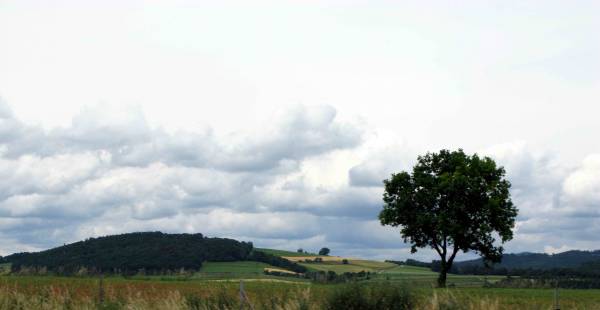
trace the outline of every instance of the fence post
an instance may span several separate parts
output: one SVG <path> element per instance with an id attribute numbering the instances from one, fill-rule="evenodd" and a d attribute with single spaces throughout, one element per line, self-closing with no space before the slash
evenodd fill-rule
<path id="1" fill-rule="evenodd" d="M 100 274 L 99 284 L 98 289 L 98 301 L 101 305 L 104 301 L 104 295 L 103 278 L 103 274 Z"/>
<path id="2" fill-rule="evenodd" d="M 559 301 L 559 297 L 558 282 L 558 278 L 555 282 L 554 300 L 554 309 L 556 310 L 560 310 Z"/>
<path id="3" fill-rule="evenodd" d="M 243 280 L 240 280 L 240 286 L 239 290 L 240 300 L 240 310 L 243 310 L 244 306 L 244 287 Z"/>
<path id="4" fill-rule="evenodd" d="M 240 309 L 243 310 L 244 308 L 244 304 L 247 304 L 249 308 L 249 309 L 254 310 L 254 308 L 248 299 L 248 298 L 245 292 L 244 287 L 243 280 L 240 280 Z"/>

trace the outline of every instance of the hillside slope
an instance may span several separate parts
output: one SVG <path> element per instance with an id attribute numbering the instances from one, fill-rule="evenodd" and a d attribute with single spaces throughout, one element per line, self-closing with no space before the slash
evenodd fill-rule
<path id="1" fill-rule="evenodd" d="M 182 268 L 195 270 L 199 269 L 204 261 L 232 261 L 247 260 L 252 252 L 253 244 L 224 238 L 208 238 L 200 234 L 166 234 L 159 232 L 137 232 L 89 239 L 35 253 L 18 253 L 5 257 L 4 261 L 11 263 L 13 270 L 18 270 L 24 267 L 46 268 L 51 271 L 69 273 L 74 272 L 83 267 L 99 272 L 131 273 L 143 269 L 147 271 L 156 271 L 173 270 Z"/>

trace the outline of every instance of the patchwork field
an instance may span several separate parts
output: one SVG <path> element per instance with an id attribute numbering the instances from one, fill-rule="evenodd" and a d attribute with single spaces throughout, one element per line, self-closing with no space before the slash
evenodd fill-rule
<path id="1" fill-rule="evenodd" d="M 324 309 L 333 296 L 344 290 L 354 291 L 357 287 L 347 287 L 353 285 L 369 289 L 407 288 L 416 309 L 551 309 L 554 302 L 554 289 L 529 289 L 485 288 L 485 284 L 504 278 L 500 276 L 485 277 L 478 276 L 448 275 L 449 289 L 435 289 L 437 274 L 426 268 L 359 259 L 348 259 L 348 264 L 343 264 L 341 257 L 311 256 L 287 256 L 293 252 L 269 250 L 273 253 L 300 261 L 307 258 L 324 257 L 322 262 L 300 263 L 311 270 L 332 271 L 337 273 L 369 271 L 369 278 L 356 284 L 320 284 L 296 277 L 265 275 L 265 269 L 284 273 L 290 272 L 264 263 L 248 261 L 228 262 L 205 262 L 199 272 L 167 276 L 149 276 L 139 275 L 130 277 L 110 276 L 102 278 L 90 276 L 74 277 L 12 275 L 7 272 L 10 266 L 1 266 L 4 271 L 0 276 L 0 309 L 167 309 L 240 309 L 240 287 L 242 281 L 248 300 L 255 309 Z M 600 309 L 600 290 L 571 290 L 561 289 L 560 296 L 561 309 Z"/>

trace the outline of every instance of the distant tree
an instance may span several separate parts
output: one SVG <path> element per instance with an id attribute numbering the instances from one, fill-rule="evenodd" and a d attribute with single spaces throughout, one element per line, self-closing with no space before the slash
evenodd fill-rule
<path id="1" fill-rule="evenodd" d="M 390 179 L 384 180 L 385 189 L 383 197 L 384 206 L 379 216 L 382 225 L 401 226 L 400 232 L 405 242 L 410 242 L 412 254 L 419 248 L 429 247 L 434 249 L 441 258 L 438 285 L 445 288 L 447 274 L 458 252 L 476 251 L 487 262 L 500 262 L 504 247 L 494 245 L 497 235 L 503 244 L 512 239 L 517 209 L 511 201 L 509 192 L 510 184 L 505 178 L 505 170 L 488 157 L 480 158 L 477 154 L 470 156 L 465 154 L 462 150 L 454 151 L 443 150 L 438 153 L 428 153 L 424 156 L 419 156 L 412 173 L 404 172 L 392 174 Z"/>
<path id="2" fill-rule="evenodd" d="M 323 248 L 321 248 L 318 254 L 321 255 L 326 256 L 330 253 L 330 249 L 325 247 Z"/>
<path id="3" fill-rule="evenodd" d="M 297 253 L 304 253 L 304 250 L 302 248 L 298 248 L 300 249 L 297 249 Z"/>
<path id="4" fill-rule="evenodd" d="M 343 259 L 342 262 L 342 264 L 349 264 L 349 261 L 347 259 Z"/>

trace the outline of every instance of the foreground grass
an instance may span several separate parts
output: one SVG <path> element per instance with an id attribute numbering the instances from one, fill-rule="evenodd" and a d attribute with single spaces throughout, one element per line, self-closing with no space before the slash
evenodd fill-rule
<path id="1" fill-rule="evenodd" d="M 200 271 L 202 273 L 227 273 L 227 272 L 243 274 L 250 274 L 263 273 L 264 268 L 276 268 L 266 263 L 251 261 L 238 261 L 236 262 L 204 262 Z"/>
<path id="2" fill-rule="evenodd" d="M 194 279 L 183 281 L 168 281 L 157 279 L 127 279 L 120 277 L 104 277 L 101 286 L 98 278 L 86 277 L 25 276 L 0 276 L 0 309 L 174 309 L 239 309 L 239 281 L 215 281 Z M 422 286 L 415 288 L 408 282 L 403 287 L 411 286 L 410 292 L 414 295 L 414 308 L 422 309 L 552 309 L 554 291 L 546 289 L 520 289 L 459 287 L 447 289 L 433 289 Z M 244 286 L 248 298 L 256 309 L 326 309 L 328 302 L 345 284 L 332 285 L 286 282 L 245 281 Z M 562 309 L 600 309 L 600 290 L 560 290 L 560 303 Z M 383 282 L 386 287 L 398 285 L 398 282 Z M 363 283 L 362 285 L 377 287 L 380 283 Z"/>

